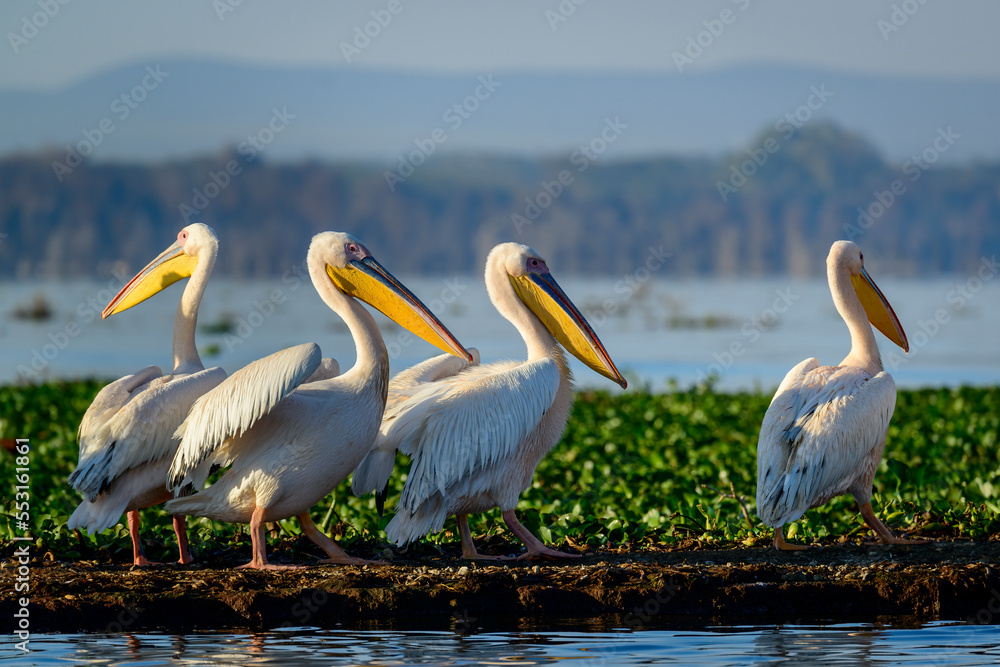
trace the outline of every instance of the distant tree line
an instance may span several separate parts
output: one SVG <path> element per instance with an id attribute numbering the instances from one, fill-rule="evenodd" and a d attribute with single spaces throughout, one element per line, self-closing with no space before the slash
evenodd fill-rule
<path id="1" fill-rule="evenodd" d="M 570 160 L 570 155 L 537 160 L 482 156 L 432 156 L 402 182 L 386 183 L 386 165 L 355 163 L 269 164 L 236 149 L 214 157 L 157 164 L 80 164 L 58 181 L 49 154 L 17 155 L 0 160 L 0 278 L 106 276 L 117 262 L 136 270 L 174 239 L 176 231 L 189 222 L 202 221 L 214 227 L 223 243 L 216 272 L 237 277 L 279 277 L 303 261 L 311 235 L 326 229 L 350 231 L 364 241 L 395 273 L 480 273 L 487 251 L 497 242 L 515 240 L 536 247 L 560 274 L 630 274 L 654 252 L 671 254 L 661 270 L 663 276 L 822 275 L 830 242 L 842 238 L 856 239 L 880 274 L 916 276 L 973 272 L 984 258 L 1000 253 L 1000 163 L 945 166 L 927 160 L 888 165 L 867 141 L 831 125 L 814 124 L 791 135 L 765 133 L 744 150 L 719 158 L 667 157 L 619 162 Z"/>

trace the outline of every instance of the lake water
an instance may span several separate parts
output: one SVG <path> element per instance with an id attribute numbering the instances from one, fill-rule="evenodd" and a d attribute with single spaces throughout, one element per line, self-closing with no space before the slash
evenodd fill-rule
<path id="1" fill-rule="evenodd" d="M 821 665 L 985 665 L 1000 662 L 1000 631 L 994 626 L 935 623 L 916 628 L 899 628 L 861 624 L 718 627 L 697 630 L 564 628 L 558 631 L 513 631 L 460 633 L 453 631 L 354 631 L 335 629 L 302 628 L 250 634 L 196 634 L 142 633 L 119 635 L 33 635 L 29 645 L 31 652 L 14 654 L 7 645 L 2 650 L 0 664 L 141 666 L 166 665 L 503 665 L 624 666 L 656 664 L 763 665 L 791 662 Z"/>
<path id="2" fill-rule="evenodd" d="M 828 364 L 839 362 L 849 351 L 849 333 L 834 308 L 825 280 L 717 280 L 649 281 L 634 292 L 618 278 L 565 278 L 561 286 L 584 312 L 629 382 L 664 391 L 672 378 L 685 388 L 714 372 L 720 376 L 719 387 L 726 390 L 773 390 L 791 367 L 811 355 Z M 178 285 L 126 312 L 103 321 L 98 314 L 124 282 L 113 278 L 99 282 L 0 282 L 0 382 L 93 376 L 119 377 L 150 365 L 169 367 L 173 317 L 182 287 Z M 912 348 L 907 356 L 878 333 L 884 363 L 900 387 L 1000 384 L 1000 280 L 984 280 L 975 274 L 923 281 L 876 278 L 905 328 Z M 321 301 L 310 283 L 296 280 L 246 281 L 212 279 L 202 305 L 199 326 L 212 325 L 227 317 L 236 326 L 230 334 L 199 332 L 197 339 L 206 366 L 219 365 L 231 373 L 253 360 L 292 345 L 312 341 L 346 367 L 353 363 L 354 347 L 344 325 Z M 525 347 L 514 328 L 500 317 L 488 300 L 481 276 L 438 278 L 400 278 L 423 300 L 466 346 L 479 348 L 484 361 L 525 357 Z M 438 352 L 429 345 L 404 334 L 397 326 L 378 315 L 390 353 L 394 373 Z M 13 311 L 41 293 L 52 306 L 53 317 L 42 322 L 14 318 Z M 613 389 L 617 386 L 576 362 L 574 368 L 578 386 Z"/>

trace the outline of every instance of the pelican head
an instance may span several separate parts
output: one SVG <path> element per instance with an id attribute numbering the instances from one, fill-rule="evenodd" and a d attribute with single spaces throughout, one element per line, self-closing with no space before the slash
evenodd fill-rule
<path id="1" fill-rule="evenodd" d="M 515 243 L 504 243 L 495 247 L 487 260 L 487 266 L 498 261 L 502 262 L 516 295 L 567 350 L 596 372 L 616 382 L 623 388 L 627 387 L 627 383 L 618 370 L 591 326 L 558 284 L 548 269 L 546 261 L 533 248 Z"/>
<path id="2" fill-rule="evenodd" d="M 865 269 L 863 263 L 863 255 L 859 247 L 851 241 L 841 240 L 833 244 L 827 259 L 828 274 L 832 283 L 836 275 L 849 275 L 853 287 L 870 323 L 890 340 L 908 352 L 908 340 L 899 321 L 890 304 Z"/>
<path id="3" fill-rule="evenodd" d="M 401 326 L 446 352 L 467 360 L 472 360 L 472 356 L 422 302 L 379 263 L 365 245 L 349 234 L 341 232 L 324 232 L 313 237 L 309 252 L 310 259 L 314 257 L 325 263 L 325 272 L 332 284 L 342 293 L 360 300 L 375 308 Z"/>
<path id="4" fill-rule="evenodd" d="M 145 267 L 115 296 L 102 313 L 102 319 L 124 311 L 142 302 L 178 281 L 191 276 L 201 260 L 206 258 L 213 263 L 218 250 L 218 240 L 212 228 L 202 223 L 194 223 L 183 228 L 178 234 L 176 242 L 163 251 Z"/>

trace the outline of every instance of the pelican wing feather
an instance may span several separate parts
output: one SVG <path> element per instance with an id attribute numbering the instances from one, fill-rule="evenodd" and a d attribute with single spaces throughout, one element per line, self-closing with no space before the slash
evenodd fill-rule
<path id="1" fill-rule="evenodd" d="M 473 358 L 471 362 L 451 354 L 443 354 L 426 360 L 400 372 L 390 380 L 388 391 L 387 409 L 410 398 L 425 385 L 452 377 L 456 375 L 467 367 L 479 364 L 479 351 L 475 348 L 467 348 Z"/>
<path id="2" fill-rule="evenodd" d="M 181 441 L 168 474 L 168 488 L 172 490 L 191 484 L 199 488 L 207 475 L 207 471 L 198 484 L 192 476 L 229 437 L 241 435 L 297 388 L 321 369 L 320 347 L 312 342 L 279 351 L 245 366 L 195 402 L 183 423 L 177 428 L 176 435 Z M 220 465 L 228 465 L 228 461 L 213 461 Z"/>
<path id="3" fill-rule="evenodd" d="M 376 446 L 382 446 L 383 440 L 412 457 L 407 483 L 400 501 L 400 508 L 412 512 L 424 501 L 436 493 L 444 494 L 449 487 L 474 471 L 515 455 L 519 447 L 537 426 L 554 401 L 559 385 L 559 371 L 556 362 L 547 358 L 525 363 L 508 363 L 469 367 L 457 375 L 424 385 L 407 400 L 386 411 Z"/>
<path id="4" fill-rule="evenodd" d="M 454 376 L 468 367 L 478 365 L 480 357 L 476 348 L 467 348 L 473 358 L 472 362 L 449 354 L 442 354 L 419 363 L 397 374 L 389 381 L 386 409 L 391 409 L 412 399 L 414 395 L 428 385 Z M 354 472 L 352 479 L 352 492 L 359 497 L 371 492 L 377 492 L 380 513 L 384 500 L 384 490 L 394 467 L 397 444 L 395 439 L 379 437 L 373 448 Z"/>
<path id="5" fill-rule="evenodd" d="M 339 363 L 333 358 L 323 358 L 317 368 L 302 384 L 307 384 L 317 382 L 334 378 L 340 376 L 340 370 Z"/>
<path id="6" fill-rule="evenodd" d="M 223 382 L 227 374 L 219 367 L 180 376 L 163 376 L 158 367 L 150 367 L 111 383 L 100 391 L 80 423 L 80 456 L 78 465 L 69 478 L 70 484 L 91 502 L 116 479 L 131 469 L 172 455 L 178 446 L 173 434 L 197 398 Z"/>
<path id="7" fill-rule="evenodd" d="M 815 359 L 809 359 L 792 369 L 782 383 L 764 417 L 758 447 L 757 512 L 766 525 L 776 527 L 798 519 L 806 510 L 848 490 L 861 473 L 863 466 L 872 465 L 872 452 L 881 450 L 894 408 L 896 395 L 894 382 L 887 373 L 881 372 L 874 376 L 864 369 L 846 366 L 819 366 Z"/>

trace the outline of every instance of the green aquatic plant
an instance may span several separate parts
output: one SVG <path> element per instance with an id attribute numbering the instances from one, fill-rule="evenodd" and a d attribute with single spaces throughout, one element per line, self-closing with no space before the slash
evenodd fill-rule
<path id="1" fill-rule="evenodd" d="M 579 393 L 561 443 L 540 462 L 531 487 L 521 497 L 525 525 L 547 542 L 590 547 L 638 549 L 697 543 L 714 546 L 768 546 L 772 533 L 754 517 L 756 443 L 761 421 L 771 398 L 771 393 L 717 393 L 707 386 L 681 390 L 672 385 L 670 392 Z M 900 390 L 882 464 L 876 474 L 873 507 L 891 529 L 930 537 L 983 539 L 1000 534 L 1000 387 L 975 388 Z M 128 560 L 130 551 L 123 524 L 93 537 L 65 529 L 66 518 L 81 500 L 65 481 L 78 460 L 77 427 L 83 414 L 105 381 L 88 381 L 0 387 L 0 438 L 8 450 L 17 438 L 30 438 L 30 525 L 38 547 L 60 558 Z M 408 463 L 400 455 L 389 489 L 387 516 L 379 518 L 373 497 L 354 498 L 346 480 L 316 508 L 323 527 L 351 548 L 378 555 L 392 507 L 401 492 Z M 787 530 L 797 541 L 830 543 L 843 535 L 856 540 L 867 534 L 851 498 L 843 497 L 811 511 Z M 193 549 L 205 559 L 250 545 L 243 526 L 191 518 Z M 170 522 L 154 517 L 163 508 L 151 508 L 142 530 L 150 558 L 171 559 L 173 546 Z M 502 535 L 497 515 L 470 516 L 470 527 L 491 548 L 520 549 L 511 535 Z M 410 548 L 415 554 L 445 546 L 458 554 L 457 534 L 451 521 L 445 530 Z M 292 522 L 281 525 L 275 553 L 311 548 Z M 19 532 L 10 500 L 0 521 L 0 543 L 7 547 Z M 13 453 L 0 452 L 0 479 L 13 487 L 15 462 Z"/>

